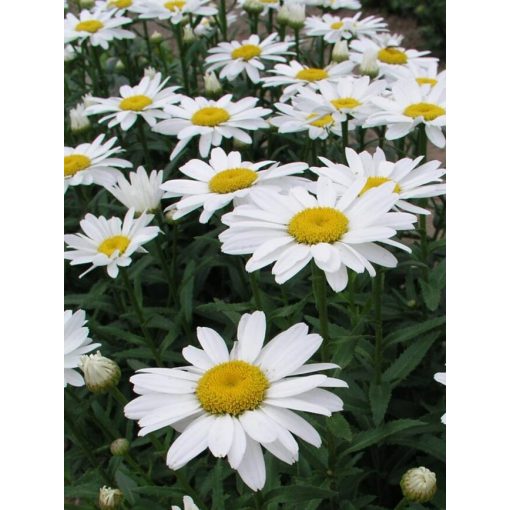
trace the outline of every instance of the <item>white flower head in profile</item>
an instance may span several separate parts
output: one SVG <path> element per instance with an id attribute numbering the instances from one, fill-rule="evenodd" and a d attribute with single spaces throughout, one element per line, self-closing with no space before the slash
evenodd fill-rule
<path id="1" fill-rule="evenodd" d="M 434 379 L 438 382 L 446 386 L 446 372 L 439 372 L 434 375 Z M 446 426 L 446 413 L 444 413 L 441 418 L 441 422 L 445 424 Z"/>
<path id="2" fill-rule="evenodd" d="M 193 500 L 190 496 L 184 496 L 183 499 L 183 508 L 182 510 L 200 510 L 195 504 Z M 172 505 L 171 510 L 180 510 L 182 509 L 180 507 L 176 505 Z"/>
<path id="3" fill-rule="evenodd" d="M 179 368 L 148 368 L 139 370 L 131 379 L 138 397 L 124 407 L 126 417 L 137 420 L 141 428 L 139 435 L 144 436 L 153 431 L 169 426 L 181 433 L 171 446 L 167 455 L 167 465 L 176 471 L 208 448 L 215 457 L 227 457 L 231 467 L 237 471 L 244 482 L 254 491 L 261 490 L 265 484 L 266 470 L 261 446 L 285 463 L 292 464 L 297 461 L 299 447 L 293 435 L 316 447 L 321 446 L 321 438 L 316 430 L 293 410 L 330 416 L 343 408 L 343 401 L 328 389 L 348 386 L 342 381 L 316 372 L 339 367 L 331 363 L 305 363 L 319 348 L 322 342 L 321 336 L 308 333 L 308 326 L 303 323 L 296 324 L 275 337 L 264 346 L 266 323 L 264 312 L 257 311 L 242 316 L 238 326 L 237 339 L 230 352 L 223 338 L 213 328 L 197 327 L 197 336 L 202 349 L 190 345 L 181 352 L 190 365 Z"/>

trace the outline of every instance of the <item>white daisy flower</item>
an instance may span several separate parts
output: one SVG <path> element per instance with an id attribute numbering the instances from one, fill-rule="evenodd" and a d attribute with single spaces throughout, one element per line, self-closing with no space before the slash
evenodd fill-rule
<path id="1" fill-rule="evenodd" d="M 172 117 L 159 123 L 152 130 L 161 134 L 177 136 L 179 141 L 170 156 L 171 160 L 186 146 L 193 137 L 200 136 L 199 149 L 201 157 L 207 157 L 212 146 L 219 146 L 224 136 L 226 139 L 233 138 L 249 145 L 253 139 L 244 131 L 270 127 L 268 123 L 262 117 L 272 113 L 270 109 L 255 106 L 258 101 L 257 97 L 246 97 L 236 102 L 232 101 L 232 94 L 227 94 L 217 100 L 209 100 L 203 97 L 191 98 L 182 95 L 180 106 L 167 105 L 164 110 Z"/>
<path id="2" fill-rule="evenodd" d="M 184 496 L 183 499 L 183 510 L 200 510 L 195 504 L 193 500 L 190 496 Z M 176 506 L 177 505 L 172 505 L 171 510 L 181 510 L 180 507 Z"/>
<path id="3" fill-rule="evenodd" d="M 89 330 L 85 325 L 86 323 L 85 312 L 82 310 L 78 310 L 74 313 L 70 310 L 64 310 L 64 388 L 68 384 L 79 387 L 85 384 L 84 378 L 75 368 L 79 367 L 81 356 L 95 349 L 101 345 L 100 343 L 92 343 L 92 339 L 88 338 Z"/>
<path id="4" fill-rule="evenodd" d="M 64 62 L 70 62 L 74 60 L 75 60 L 78 55 L 78 53 L 75 49 L 71 44 L 68 44 L 64 45 Z"/>
<path id="5" fill-rule="evenodd" d="M 276 76 L 267 77 L 262 79 L 263 87 L 286 86 L 280 101 L 284 102 L 299 90 L 304 87 L 316 90 L 321 82 L 330 82 L 334 83 L 341 77 L 349 75 L 352 71 L 355 64 L 349 61 L 345 61 L 338 64 L 329 65 L 324 68 L 313 68 L 307 67 L 296 61 L 292 61 L 287 64 L 277 64 L 274 69 L 267 72 L 274 74 Z"/>
<path id="6" fill-rule="evenodd" d="M 127 10 L 128 11 L 137 12 L 134 10 L 141 1 L 142 0 L 107 0 L 105 1 L 97 1 L 96 4 L 97 7 L 105 10 L 118 10 L 118 12 L 123 13 Z"/>
<path id="7" fill-rule="evenodd" d="M 361 8 L 361 4 L 359 0 L 306 0 L 306 3 L 309 5 L 321 7 L 326 8 L 332 10 L 343 9 L 347 9 L 356 10 Z"/>
<path id="8" fill-rule="evenodd" d="M 437 372 L 434 376 L 434 379 L 438 382 L 446 386 L 446 372 L 438 373 Z M 446 426 L 446 414 L 445 412 L 441 418 L 441 422 L 445 424 Z"/>
<path id="9" fill-rule="evenodd" d="M 254 34 L 244 41 L 220 42 L 218 46 L 209 50 L 209 55 L 205 61 L 209 66 L 207 71 L 213 71 L 221 68 L 220 78 L 226 78 L 231 81 L 244 71 L 253 83 L 257 83 L 261 80 L 259 71 L 266 69 L 263 61 L 267 60 L 281 62 L 286 62 L 286 58 L 281 55 L 287 55 L 292 53 L 287 51 L 293 43 L 287 42 L 273 42 L 279 35 L 274 32 L 261 42 L 259 35 Z"/>
<path id="10" fill-rule="evenodd" d="M 412 62 L 419 65 L 428 65 L 438 60 L 433 57 L 426 57 L 431 51 L 418 51 L 414 49 L 404 49 L 399 45 L 400 38 L 394 35 L 387 34 L 386 37 L 379 36 L 377 39 L 372 39 L 364 38 L 352 41 L 350 45 L 351 52 L 350 57 L 353 61 L 359 64 L 361 63 L 365 54 L 376 55 L 382 75 L 384 75 L 396 66 L 402 66 Z"/>
<path id="11" fill-rule="evenodd" d="M 395 267 L 398 261 L 390 252 L 375 243 L 379 242 L 410 251 L 407 247 L 391 239 L 400 229 L 412 229 L 417 217 L 407 213 L 389 212 L 399 197 L 393 192 L 394 184 L 386 183 L 359 196 L 366 179 L 360 178 L 339 198 L 330 179 L 320 176 L 317 185 L 317 198 L 302 188 L 293 188 L 287 196 L 275 193 L 259 193 L 254 191 L 250 197 L 252 204 L 237 206 L 234 211 L 223 216 L 221 221 L 230 227 L 219 235 L 223 253 L 235 255 L 253 254 L 246 265 L 247 272 L 252 272 L 275 262 L 272 272 L 278 285 L 286 282 L 313 260 L 324 273 L 331 288 L 338 293 L 346 287 L 348 279 L 347 267 L 360 274 L 367 270 L 372 277 L 376 274 L 371 262 L 387 267 Z"/>
<path id="12" fill-rule="evenodd" d="M 139 4 L 131 10 L 138 13 L 140 19 L 152 19 L 156 18 L 162 20 L 170 19 L 172 24 L 178 24 L 184 19 L 186 15 L 203 16 L 213 16 L 219 13 L 216 7 L 209 5 L 209 0 L 140 0 Z"/>
<path id="13" fill-rule="evenodd" d="M 339 397 L 323 388 L 348 387 L 344 381 L 314 372 L 339 367 L 331 363 L 304 364 L 320 347 L 323 338 L 316 334 L 308 334 L 308 326 L 303 323 L 296 324 L 278 335 L 263 347 L 266 330 L 265 313 L 259 311 L 242 316 L 238 326 L 237 339 L 230 353 L 223 338 L 213 328 L 197 327 L 197 336 L 203 350 L 190 345 L 182 350 L 182 355 L 191 365 L 180 368 L 144 368 L 131 378 L 135 393 L 142 395 L 125 406 L 125 417 L 137 420 L 141 428 L 139 435 L 143 436 L 155 430 L 170 426 L 182 433 L 171 445 L 167 455 L 167 465 L 172 469 L 177 470 L 208 448 L 215 457 L 227 457 L 231 467 L 237 471 L 244 482 L 254 491 L 261 490 L 265 483 L 265 466 L 261 445 L 284 463 L 293 464 L 298 458 L 298 445 L 293 435 L 316 447 L 321 446 L 321 438 L 315 429 L 304 419 L 291 410 L 310 412 L 330 416 L 333 412 L 342 410 L 343 402 Z"/>
<path id="14" fill-rule="evenodd" d="M 434 87 L 439 82 L 446 83 L 446 70 L 438 72 L 438 62 L 433 62 L 426 65 L 421 65 L 411 62 L 409 64 L 402 66 L 393 66 L 392 70 L 387 70 L 386 75 L 389 79 L 398 80 L 415 80 L 420 86 L 427 87 Z"/>
<path id="15" fill-rule="evenodd" d="M 119 124 L 122 130 L 126 131 L 133 125 L 140 115 L 152 128 L 158 120 L 165 119 L 170 116 L 163 111 L 164 106 L 180 101 L 181 96 L 174 91 L 180 87 L 164 87 L 169 78 L 161 81 L 161 73 L 156 73 L 153 77 L 144 76 L 140 82 L 133 87 L 126 85 L 121 86 L 119 92 L 121 97 L 101 98 L 93 98 L 94 103 L 87 108 L 87 115 L 93 115 L 112 112 L 101 118 L 99 122 L 109 121 L 108 127 L 113 127 Z"/>
<path id="16" fill-rule="evenodd" d="M 210 34 L 217 30 L 217 25 L 216 21 L 214 17 L 202 17 L 199 22 L 194 29 L 194 33 L 198 36 L 201 36 Z M 231 26 L 238 18 L 238 15 L 234 13 L 229 13 L 226 17 L 227 24 L 227 28 Z"/>
<path id="17" fill-rule="evenodd" d="M 269 10 L 276 10 L 280 8 L 280 4 L 279 0 L 238 0 L 237 3 L 240 9 L 244 9 L 248 12 L 254 10 L 259 13 L 260 16 L 265 16 Z"/>
<path id="18" fill-rule="evenodd" d="M 332 116 L 333 122 L 337 125 L 351 118 L 351 127 L 362 124 L 369 116 L 377 111 L 371 100 L 383 93 L 386 88 L 386 82 L 382 80 L 371 82 L 367 75 L 360 78 L 347 77 L 338 79 L 335 84 L 324 82 L 319 84 L 317 94 L 305 89 L 295 99 L 295 105 L 302 109 L 315 112 L 319 114 Z"/>
<path id="19" fill-rule="evenodd" d="M 369 16 L 360 21 L 361 13 L 360 12 L 351 17 L 342 17 L 325 14 L 321 17 L 317 16 L 312 16 L 306 20 L 305 25 L 308 36 L 322 36 L 326 42 L 335 43 L 340 40 L 345 39 L 367 37 L 369 38 L 375 36 L 378 32 L 387 30 L 387 25 L 381 17 Z"/>
<path id="20" fill-rule="evenodd" d="M 100 46 L 104 49 L 108 48 L 110 42 L 115 39 L 132 39 L 136 36 L 134 33 L 118 27 L 131 23 L 131 19 L 126 17 L 122 17 L 118 11 L 96 8 L 92 11 L 86 10 L 81 11 L 78 18 L 71 12 L 67 12 L 64 22 L 64 33 L 65 43 L 78 40 L 81 43 L 88 39 L 93 46 Z"/>
<path id="21" fill-rule="evenodd" d="M 93 265 L 80 276 L 81 277 L 96 267 L 106 266 L 109 277 L 116 278 L 120 268 L 131 264 L 131 257 L 134 252 L 147 253 L 142 246 L 157 236 L 160 228 L 147 226 L 153 218 L 153 214 L 143 214 L 134 220 L 135 209 L 131 208 L 127 212 L 123 221 L 119 218 L 115 217 L 108 219 L 102 216 L 97 217 L 89 213 L 80 223 L 83 233 L 64 235 L 64 241 L 72 250 L 64 252 L 64 258 L 71 260 L 70 265 L 85 264 L 89 263 Z"/>
<path id="22" fill-rule="evenodd" d="M 123 176 L 120 175 L 115 185 L 105 187 L 118 200 L 128 208 L 133 208 L 137 214 L 156 211 L 160 208 L 161 200 L 163 192 L 160 188 L 163 178 L 163 170 L 159 171 L 153 170 L 149 176 L 143 166 L 139 166 L 136 172 L 129 172 L 129 181 Z"/>
<path id="23" fill-rule="evenodd" d="M 424 124 L 426 134 L 431 143 L 441 148 L 447 143 L 441 127 L 446 126 L 446 94 L 444 81 L 440 81 L 433 87 L 422 87 L 414 79 L 396 82 L 391 86 L 392 93 L 390 97 L 375 97 L 371 99 L 372 103 L 378 107 L 380 111 L 370 116 L 365 123 L 364 127 L 387 126 L 385 137 L 389 140 L 402 138 L 414 130 L 416 126 Z"/>
<path id="24" fill-rule="evenodd" d="M 115 136 L 103 144 L 105 135 L 101 134 L 91 143 L 83 143 L 74 148 L 70 147 L 64 147 L 64 194 L 69 186 L 97 184 L 104 186 L 114 183 L 122 173 L 116 168 L 129 168 L 133 165 L 128 161 L 123 159 L 110 157 L 124 151 L 119 147 L 114 147 L 117 138 Z"/>
<path id="25" fill-rule="evenodd" d="M 346 149 L 347 165 L 334 163 L 323 157 L 318 158 L 327 166 L 323 167 L 311 167 L 311 170 L 320 176 L 324 176 L 330 178 L 337 188 L 338 195 L 343 195 L 355 181 L 362 177 L 364 178 L 364 185 L 360 194 L 390 181 L 394 186 L 393 192 L 399 196 L 394 208 L 417 214 L 431 214 L 428 210 L 416 206 L 408 202 L 409 199 L 414 199 L 438 196 L 446 193 L 446 187 L 441 178 L 447 171 L 441 167 L 441 161 L 430 161 L 420 165 L 423 157 L 421 156 L 415 159 L 405 158 L 395 162 L 387 161 L 383 150 L 378 147 L 374 155 L 366 151 L 359 154 L 350 148 Z"/>
<path id="26" fill-rule="evenodd" d="M 179 169 L 183 173 L 194 180 L 180 179 L 167 181 L 160 187 L 166 192 L 163 198 L 183 197 L 180 201 L 166 209 L 176 208 L 176 213 L 172 216 L 175 220 L 203 206 L 203 211 L 200 216 L 200 223 L 206 223 L 216 211 L 228 205 L 232 200 L 248 197 L 253 190 L 258 188 L 279 190 L 302 184 L 303 179 L 291 176 L 302 172 L 309 166 L 305 163 L 298 162 L 281 165 L 272 161 L 264 161 L 256 163 L 242 161 L 240 152 L 231 152 L 227 154 L 220 148 L 216 148 L 211 151 L 211 157 L 208 164 L 199 159 L 193 159 Z M 263 170 L 268 165 L 272 166 Z"/>
<path id="27" fill-rule="evenodd" d="M 91 124 L 89 119 L 85 113 L 86 108 L 84 103 L 79 103 L 74 107 L 69 110 L 70 128 L 72 133 L 81 133 L 89 128 Z"/>

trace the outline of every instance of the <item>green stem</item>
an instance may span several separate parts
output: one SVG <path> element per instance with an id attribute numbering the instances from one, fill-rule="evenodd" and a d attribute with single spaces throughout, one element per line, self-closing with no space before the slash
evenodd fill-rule
<path id="1" fill-rule="evenodd" d="M 143 23 L 143 27 L 144 37 L 146 42 L 149 62 L 152 64 L 152 50 L 149 36 L 148 29 L 147 21 L 144 20 L 142 23 Z"/>
<path id="2" fill-rule="evenodd" d="M 299 63 L 300 59 L 299 34 L 299 29 L 297 28 L 295 29 L 294 30 L 295 45 L 296 55 L 296 59 Z"/>
<path id="3" fill-rule="evenodd" d="M 346 155 L 346 148 L 348 148 L 349 144 L 349 129 L 348 122 L 349 124 L 349 119 L 347 118 L 344 122 L 343 120 L 341 125 L 342 129 L 342 133 L 343 151 L 343 155 L 347 162 Z"/>
<path id="4" fill-rule="evenodd" d="M 426 223 L 427 217 L 422 214 L 419 217 L 419 224 L 420 242 L 422 263 L 423 262 L 427 265 L 428 253 L 428 244 L 427 227 Z M 426 162 L 427 158 L 427 138 L 425 128 L 425 124 L 418 125 L 417 150 L 417 156 L 423 156 L 422 164 Z M 428 199 L 424 198 L 419 201 L 420 207 L 426 208 L 427 206 Z M 423 276 L 426 281 L 428 280 L 428 266 L 423 268 Z"/>
<path id="5" fill-rule="evenodd" d="M 258 281 L 256 274 L 253 272 L 249 272 L 248 274 L 253 296 L 257 310 L 263 310 L 262 302 L 261 297 Z"/>
<path id="6" fill-rule="evenodd" d="M 169 71 L 165 50 L 162 43 L 158 43 L 158 52 L 162 63 L 165 76 L 169 76 Z"/>
<path id="7" fill-rule="evenodd" d="M 119 402 L 119 403 L 123 408 L 128 402 L 128 400 L 124 395 L 118 388 L 117 386 L 114 387 L 110 389 L 110 390 L 115 399 Z"/>
<path id="8" fill-rule="evenodd" d="M 220 28 L 223 38 L 223 40 L 227 40 L 227 17 L 226 4 L 226 0 L 220 0 L 219 10 L 220 24 Z"/>
<path id="9" fill-rule="evenodd" d="M 321 360 L 326 362 L 327 356 L 327 347 L 329 343 L 329 325 L 327 301 L 327 283 L 325 273 L 314 264 L 316 263 L 312 263 L 312 283 L 316 308 L 319 315 L 320 326 L 320 330 L 323 341 L 321 345 Z"/>
<path id="10" fill-rule="evenodd" d="M 382 320 L 382 295 L 384 284 L 384 275 L 380 270 L 374 278 L 372 292 L 373 296 L 374 318 L 375 339 L 374 360 L 374 376 L 376 384 L 381 383 L 382 361 L 383 327 Z"/>
<path id="11" fill-rule="evenodd" d="M 185 47 L 183 41 L 183 33 L 182 35 L 183 28 L 181 24 L 179 24 L 174 27 L 174 33 L 176 37 L 180 57 L 181 69 L 185 93 L 189 95 L 189 81 L 187 71 L 185 58 L 186 56 L 186 52 Z"/>
<path id="12" fill-rule="evenodd" d="M 407 499 L 405 498 L 403 498 L 397 505 L 394 510 L 403 510 L 407 507 L 408 503 Z"/>
<path id="13" fill-rule="evenodd" d="M 145 121 L 141 117 L 136 120 L 137 128 L 140 139 L 143 149 L 145 160 L 145 167 L 149 172 L 153 169 L 152 162 L 145 132 Z"/>
<path id="14" fill-rule="evenodd" d="M 161 359 L 154 342 L 145 325 L 145 320 L 144 316 L 143 311 L 137 299 L 133 288 L 130 282 L 127 274 L 127 270 L 121 269 L 120 272 L 126 290 L 129 296 L 131 303 L 134 308 L 139 321 L 140 330 L 141 329 L 145 339 L 147 347 L 150 349 L 158 366 L 162 366 Z"/>
<path id="15" fill-rule="evenodd" d="M 99 82 L 102 94 L 106 97 L 108 97 L 109 93 L 107 80 L 102 67 L 100 60 L 99 51 L 97 47 L 90 45 L 94 60 L 95 66 L 97 70 L 99 78 Z"/>

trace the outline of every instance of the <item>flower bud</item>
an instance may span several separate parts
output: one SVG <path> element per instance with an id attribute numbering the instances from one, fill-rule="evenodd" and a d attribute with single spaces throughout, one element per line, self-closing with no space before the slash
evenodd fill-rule
<path id="1" fill-rule="evenodd" d="M 175 213 L 177 212 L 177 208 L 174 206 L 169 206 L 169 207 L 165 209 L 165 211 L 164 215 L 165 219 L 168 224 L 173 224 L 177 222 L 174 218 Z"/>
<path id="2" fill-rule="evenodd" d="M 419 467 L 408 470 L 402 477 L 400 484 L 403 495 L 410 502 L 424 503 L 430 501 L 433 497 L 436 491 L 436 474 L 424 467 Z"/>
<path id="3" fill-rule="evenodd" d="M 257 0 L 246 0 L 243 5 L 243 9 L 250 14 L 260 14 L 264 9 L 264 5 L 260 2 Z"/>
<path id="4" fill-rule="evenodd" d="M 93 97 L 91 93 L 86 93 L 82 98 L 83 105 L 86 107 L 88 107 L 94 104 L 96 104 L 96 102 Z"/>
<path id="5" fill-rule="evenodd" d="M 144 77 L 148 77 L 151 79 L 153 79 L 157 73 L 157 72 L 154 67 L 149 66 L 144 69 Z"/>
<path id="6" fill-rule="evenodd" d="M 154 31 L 151 35 L 149 39 L 150 39 L 150 42 L 156 45 L 161 43 L 163 41 L 163 37 L 161 33 L 157 31 Z"/>
<path id="7" fill-rule="evenodd" d="M 112 442 L 110 446 L 110 450 L 113 456 L 123 456 L 127 454 L 130 448 L 130 442 L 125 438 L 118 438 Z"/>
<path id="8" fill-rule="evenodd" d="M 80 360 L 80 367 L 84 374 L 85 383 L 88 389 L 94 393 L 102 393 L 116 386 L 120 380 L 121 374 L 120 368 L 114 361 L 102 356 L 99 350 L 96 354 L 86 355 L 82 356 Z"/>
<path id="9" fill-rule="evenodd" d="M 74 49 L 70 44 L 64 46 L 64 62 L 70 62 L 76 58 L 77 54 Z"/>
<path id="10" fill-rule="evenodd" d="M 363 56 L 359 71 L 361 75 L 365 75 L 373 79 L 377 77 L 379 73 L 379 66 L 376 53 L 372 52 L 366 52 Z"/>
<path id="11" fill-rule="evenodd" d="M 85 108 L 86 108 L 84 103 L 78 103 L 75 108 L 70 109 L 69 113 L 70 121 L 70 128 L 73 133 L 77 134 L 86 131 L 91 125 L 89 120 L 85 112 Z"/>
<path id="12" fill-rule="evenodd" d="M 115 65 L 115 71 L 120 72 L 124 71 L 125 70 L 125 66 L 122 60 L 118 59 Z"/>
<path id="13" fill-rule="evenodd" d="M 335 44 L 333 48 L 331 58 L 333 62 L 340 63 L 349 60 L 349 52 L 348 45 L 347 41 L 343 40 L 338 40 Z"/>
<path id="14" fill-rule="evenodd" d="M 79 0 L 79 2 L 80 8 L 85 9 L 91 9 L 95 4 L 95 0 Z"/>
<path id="15" fill-rule="evenodd" d="M 183 30 L 183 42 L 186 44 L 190 44 L 194 41 L 196 40 L 196 36 L 191 26 L 187 25 L 186 25 Z"/>
<path id="16" fill-rule="evenodd" d="M 283 5 L 279 10 L 277 14 L 276 19 L 277 24 L 282 25 L 280 26 L 285 26 L 288 24 L 289 20 L 289 9 L 287 5 Z"/>
<path id="17" fill-rule="evenodd" d="M 118 489 L 113 489 L 109 487 L 103 486 L 99 492 L 99 498 L 98 505 L 101 510 L 115 510 L 119 508 L 122 502 L 123 498 L 123 493 Z"/>
<path id="18" fill-rule="evenodd" d="M 289 3 L 288 6 L 288 25 L 295 30 L 298 30 L 304 27 L 305 21 L 305 5 L 300 3 Z"/>
<path id="19" fill-rule="evenodd" d="M 223 91 L 222 85 L 213 71 L 211 72 L 206 72 L 204 76 L 204 84 L 206 96 L 211 97 L 217 97 L 221 95 Z"/>

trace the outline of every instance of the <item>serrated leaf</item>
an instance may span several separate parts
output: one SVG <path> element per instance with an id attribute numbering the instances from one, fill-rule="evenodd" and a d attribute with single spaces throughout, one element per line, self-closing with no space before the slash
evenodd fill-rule
<path id="1" fill-rule="evenodd" d="M 422 322 L 422 323 L 400 329 L 387 335 L 384 342 L 385 348 L 395 344 L 405 342 L 417 338 L 425 333 L 441 327 L 446 323 L 446 316 L 441 316 Z"/>
<path id="2" fill-rule="evenodd" d="M 434 311 L 438 308 L 441 296 L 441 289 L 434 284 L 434 282 L 427 282 L 421 279 L 419 282 L 422 294 L 425 304 L 430 311 Z"/>
<path id="3" fill-rule="evenodd" d="M 410 374 L 420 363 L 427 353 L 430 348 L 438 337 L 439 333 L 436 332 L 420 337 L 402 353 L 390 366 L 382 375 L 382 379 L 394 387 L 396 385 Z"/>
<path id="4" fill-rule="evenodd" d="M 351 428 L 349 424 L 345 418 L 341 413 L 335 413 L 332 417 L 328 419 L 327 424 L 328 429 L 336 436 L 334 437 L 339 437 L 347 441 L 352 441 L 352 433 Z"/>
<path id="5" fill-rule="evenodd" d="M 369 393 L 369 399 L 374 423 L 376 426 L 381 423 L 385 415 L 391 396 L 391 385 L 383 381 L 377 385 L 374 381 L 370 384 Z"/>

